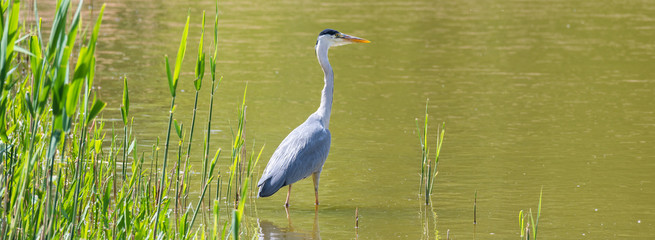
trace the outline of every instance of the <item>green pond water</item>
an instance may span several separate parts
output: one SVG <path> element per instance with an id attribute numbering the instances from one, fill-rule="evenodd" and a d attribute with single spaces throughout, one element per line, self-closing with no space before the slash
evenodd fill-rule
<path id="1" fill-rule="evenodd" d="M 331 122 L 332 146 L 320 180 L 321 205 L 316 214 L 311 179 L 294 184 L 289 221 L 283 207 L 286 188 L 270 198 L 256 199 L 256 206 L 248 205 L 247 222 L 259 230 L 262 239 L 434 239 L 435 229 L 444 240 L 448 230 L 455 239 L 518 239 L 518 212 L 523 209 L 536 211 L 540 190 L 543 186 L 542 215 L 539 224 L 540 239 L 652 239 L 655 235 L 655 38 L 655 4 L 651 1 L 576 1 L 551 0 L 467 1 L 404 0 L 324 1 L 246 1 L 222 0 L 219 4 L 219 51 L 218 74 L 224 76 L 215 98 L 211 147 L 230 150 L 231 128 L 236 126 L 237 110 L 247 83 L 247 140 L 258 149 L 266 144 L 256 175 L 260 174 L 279 142 L 318 107 L 324 77 L 315 57 L 314 46 L 318 33 L 328 27 L 373 41 L 369 44 L 357 44 L 330 49 L 330 59 L 335 72 L 335 93 Z M 214 9 L 214 1 L 140 1 L 108 0 L 97 50 L 96 82 L 100 98 L 109 103 L 103 117 L 120 128 L 121 76 L 129 77 L 132 116 L 140 151 L 149 152 L 157 137 L 165 138 L 170 101 L 164 68 L 164 54 L 175 57 L 187 12 L 191 13 L 189 44 L 178 91 L 176 119 L 190 126 L 194 93 L 192 81 L 203 9 L 208 12 L 207 30 L 211 31 Z M 446 122 L 446 133 L 431 208 L 425 209 L 419 196 L 420 149 L 415 120 L 423 118 L 427 98 L 429 105 L 432 149 L 437 127 Z M 197 135 L 204 130 L 210 82 L 207 75 L 201 95 Z M 86 1 L 84 24 L 92 23 L 103 1 Z M 201 137 L 195 138 L 194 170 L 201 171 Z M 39 3 L 42 17 L 52 16 L 52 2 Z M 477 189 L 477 225 L 473 225 L 473 199 Z M 229 154 L 224 154 L 220 167 L 225 173 Z M 359 209 L 359 229 L 355 229 L 355 208 Z M 207 34 L 206 49 L 212 41 Z"/>

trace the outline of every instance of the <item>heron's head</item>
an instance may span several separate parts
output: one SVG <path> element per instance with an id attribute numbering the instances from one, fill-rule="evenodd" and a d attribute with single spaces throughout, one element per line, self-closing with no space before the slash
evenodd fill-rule
<path id="1" fill-rule="evenodd" d="M 353 43 L 370 43 L 370 41 L 365 39 L 360 38 L 345 34 L 344 34 L 332 29 L 325 29 L 319 33 L 317 41 L 317 45 L 322 43 L 326 43 L 329 47 L 334 46 L 339 46 L 348 44 Z"/>

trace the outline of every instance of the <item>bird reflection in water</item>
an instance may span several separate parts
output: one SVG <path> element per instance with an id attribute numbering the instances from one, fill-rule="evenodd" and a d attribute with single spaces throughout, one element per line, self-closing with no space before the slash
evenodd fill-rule
<path id="1" fill-rule="evenodd" d="M 286 213 L 288 222 L 288 226 L 286 228 L 277 226 L 272 222 L 266 220 L 258 219 L 259 227 L 259 240 L 271 240 L 286 239 L 284 240 L 309 239 L 319 240 L 321 239 L 320 235 L 318 213 L 318 207 L 316 207 L 314 214 L 314 222 L 312 230 L 309 232 L 304 229 L 298 229 L 294 228 L 292 222 L 290 213 L 288 208 L 285 208 Z"/>

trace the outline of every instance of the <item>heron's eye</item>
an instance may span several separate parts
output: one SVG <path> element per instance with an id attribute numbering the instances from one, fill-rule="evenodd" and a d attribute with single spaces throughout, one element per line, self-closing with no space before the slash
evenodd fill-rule
<path id="1" fill-rule="evenodd" d="M 335 33 L 335 37 L 340 38 L 342 38 L 343 37 L 341 33 L 337 33 L 336 35 Z"/>

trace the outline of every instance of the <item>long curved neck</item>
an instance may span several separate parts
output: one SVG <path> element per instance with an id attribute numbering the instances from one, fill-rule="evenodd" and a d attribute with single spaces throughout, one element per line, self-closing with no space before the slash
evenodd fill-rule
<path id="1" fill-rule="evenodd" d="M 328 58 L 328 52 L 329 46 L 327 42 L 319 41 L 316 47 L 316 52 L 319 63 L 324 73 L 324 80 L 325 84 L 322 91 L 321 102 L 319 107 L 316 113 L 318 114 L 325 128 L 328 128 L 329 124 L 330 117 L 333 99 L 334 81 L 334 75 L 330 64 Z"/>

